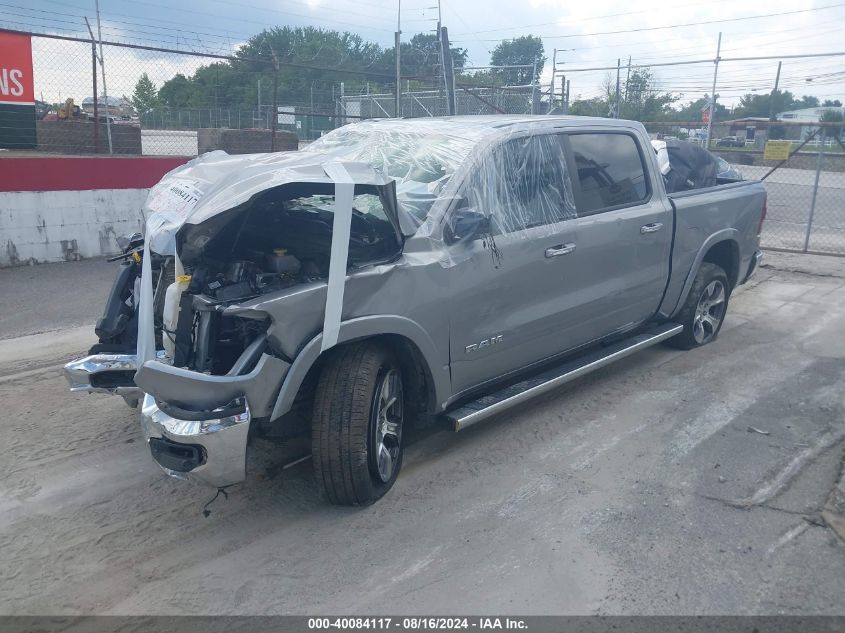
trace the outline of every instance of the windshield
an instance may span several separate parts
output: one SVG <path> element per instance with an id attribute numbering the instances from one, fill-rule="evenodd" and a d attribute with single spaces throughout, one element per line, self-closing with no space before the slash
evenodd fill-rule
<path id="1" fill-rule="evenodd" d="M 316 152 L 343 160 L 363 162 L 397 180 L 397 198 L 401 207 L 420 221 L 424 220 L 441 191 L 460 165 L 466 159 L 476 142 L 474 137 L 439 132 L 428 127 L 421 129 L 399 129 L 395 126 L 366 124 L 358 124 L 340 128 L 322 137 L 302 151 Z"/>

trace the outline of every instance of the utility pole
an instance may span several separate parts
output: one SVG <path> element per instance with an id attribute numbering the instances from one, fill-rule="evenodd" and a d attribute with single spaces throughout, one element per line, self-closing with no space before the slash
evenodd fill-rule
<path id="1" fill-rule="evenodd" d="M 445 80 L 448 112 L 450 116 L 456 115 L 456 104 L 454 74 L 454 69 L 447 27 L 441 27 L 441 49 L 443 57 Z"/>
<path id="2" fill-rule="evenodd" d="M 629 58 L 627 66 L 626 77 L 624 92 L 623 104 L 627 106 L 628 93 L 628 89 L 630 77 L 631 61 L 631 57 L 629 54 Z"/>
<path id="3" fill-rule="evenodd" d="M 556 72 L 556 55 L 557 51 L 555 47 L 553 50 L 553 59 L 551 80 L 549 92 L 549 111 L 554 109 L 555 86 Z"/>
<path id="4" fill-rule="evenodd" d="M 401 0 L 398 0 L 397 23 L 397 30 L 395 34 L 395 115 L 397 118 L 401 116 L 401 73 L 400 50 L 401 22 Z"/>
<path id="5" fill-rule="evenodd" d="M 775 96 L 778 90 L 779 80 L 780 75 L 781 71 L 782 62 L 779 60 L 774 87 L 770 96 L 770 104 L 769 121 L 775 121 L 775 111 L 774 104 Z"/>
<path id="6" fill-rule="evenodd" d="M 278 118 L 278 106 L 277 102 L 278 92 L 278 80 L 279 62 L 276 52 L 271 47 L 274 68 L 273 85 L 273 98 L 271 126 L 271 136 L 270 151 L 275 152 L 275 141 L 276 129 Z"/>
<path id="7" fill-rule="evenodd" d="M 565 99 L 565 113 L 567 114 L 569 113 L 570 99 L 570 80 L 567 79 L 565 82 L 566 86 Z"/>
<path id="8" fill-rule="evenodd" d="M 710 115 L 708 120 L 706 140 L 706 149 L 710 149 L 711 143 L 712 124 L 715 115 L 716 97 L 715 93 L 717 80 L 718 67 L 720 59 L 721 41 L 722 35 L 721 31 L 718 36 L 717 49 L 716 57 L 714 61 L 714 74 L 711 93 Z"/>
<path id="9" fill-rule="evenodd" d="M 561 82 L 561 107 L 566 114 L 566 90 L 567 80 L 565 75 L 562 75 Z"/>
<path id="10" fill-rule="evenodd" d="M 614 118 L 619 118 L 620 110 L 620 82 L 621 62 L 621 58 L 618 58 L 617 63 L 616 89 L 616 99 L 615 114 Z"/>
<path id="11" fill-rule="evenodd" d="M 439 57 L 440 67 L 444 83 L 443 86 L 444 91 L 448 94 L 449 87 L 448 86 L 448 81 L 445 63 L 445 58 L 443 45 L 441 28 L 442 26 L 441 5 L 440 0 L 438 0 L 437 6 L 438 10 L 437 33 L 437 38 L 439 50 Z M 448 98 L 447 100 L 447 109 L 448 107 Z M 442 92 L 441 94 L 438 96 L 442 96 Z"/>
<path id="12" fill-rule="evenodd" d="M 92 61 L 93 101 L 94 131 L 93 129 L 94 150 L 95 154 L 99 154 L 99 131 L 98 108 L 97 73 L 97 62 L 96 41 L 88 19 L 85 16 L 85 21 L 91 38 L 92 56 Z M 42 100 L 43 102 L 43 93 Z"/>
<path id="13" fill-rule="evenodd" d="M 110 124 L 109 107 L 109 101 L 104 64 L 103 47 L 101 33 L 101 25 L 99 5 L 99 0 L 95 0 L 95 7 L 97 20 L 99 45 L 100 51 L 99 58 L 103 82 L 103 89 L 106 106 L 106 126 L 109 149 L 109 153 L 113 155 L 113 148 Z M 95 103 L 99 98 L 95 93 L 94 97 Z M 99 125 L 99 120 L 96 124 Z"/>

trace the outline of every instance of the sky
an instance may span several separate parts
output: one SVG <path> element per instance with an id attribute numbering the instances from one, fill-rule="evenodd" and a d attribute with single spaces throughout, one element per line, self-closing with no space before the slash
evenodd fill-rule
<path id="1" fill-rule="evenodd" d="M 490 52 L 500 40 L 530 34 L 542 36 L 548 59 L 541 81 L 549 85 L 553 53 L 557 48 L 558 72 L 570 79 L 572 99 L 600 96 L 602 80 L 609 71 L 614 82 L 616 71 L 581 69 L 615 67 L 617 63 L 652 64 L 690 60 L 712 60 L 716 54 L 718 33 L 722 33 L 721 63 L 718 70 L 719 103 L 734 107 L 742 94 L 770 92 L 776 78 L 777 60 L 727 61 L 735 57 L 781 56 L 845 51 L 845 0 L 770 0 L 766 3 L 743 0 L 653 0 L 647 4 L 613 0 L 578 2 L 558 0 L 441 0 L 441 15 L 453 44 L 469 50 L 469 66 L 489 65 Z M 104 40 L 227 54 L 263 27 L 311 25 L 328 29 L 349 30 L 384 46 L 391 46 L 397 25 L 398 0 L 177 0 L 99 0 Z M 87 16 L 96 30 L 94 0 L 0 0 L 0 27 L 68 35 L 88 36 L 83 17 Z M 33 45 L 37 92 L 49 101 L 90 95 L 79 92 L 90 76 L 90 46 L 39 39 Z M 845 56 L 784 60 L 779 87 L 796 93 L 845 101 Z M 106 60 L 110 94 L 130 94 L 137 76 L 134 69 L 143 67 L 158 85 L 176 72 L 190 72 L 208 60 L 111 49 Z M 715 65 L 711 62 L 652 68 L 660 89 L 683 94 L 683 102 L 699 98 L 711 90 Z M 438 15 L 437 0 L 402 0 L 401 27 L 405 41 L 418 32 L 434 30 Z"/>

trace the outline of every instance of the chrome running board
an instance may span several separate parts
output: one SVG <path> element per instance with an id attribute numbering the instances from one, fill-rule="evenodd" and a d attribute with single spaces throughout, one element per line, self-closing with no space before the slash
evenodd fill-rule
<path id="1" fill-rule="evenodd" d="M 468 403 L 443 415 L 451 424 L 456 432 L 549 391 L 573 380 L 683 332 L 683 325 L 669 323 L 653 327 L 643 332 L 599 348 L 555 367 L 546 370 L 535 376 Z"/>

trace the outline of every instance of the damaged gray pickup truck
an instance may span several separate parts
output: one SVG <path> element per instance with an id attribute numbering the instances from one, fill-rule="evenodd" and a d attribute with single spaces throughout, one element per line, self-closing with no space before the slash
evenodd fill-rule
<path id="1" fill-rule="evenodd" d="M 766 194 L 760 182 L 712 180 L 695 189 L 669 193 L 648 136 L 640 123 L 575 117 L 496 116 L 362 122 L 337 129 L 299 152 L 238 156 L 212 151 L 169 173 L 148 195 L 145 234 L 127 243 L 121 270 L 97 331 L 100 341 L 87 357 L 65 366 L 72 390 L 118 393 L 134 406 L 141 399 L 143 431 L 154 459 L 170 474 L 223 488 L 246 478 L 247 447 L 254 436 L 287 437 L 310 434 L 315 474 L 329 501 L 339 504 L 370 504 L 390 490 L 401 468 L 404 439 L 410 426 L 441 418 L 458 430 L 616 360 L 664 340 L 685 350 L 709 343 L 718 335 L 732 290 L 751 276 L 760 260 L 759 238 L 765 214 Z"/>

